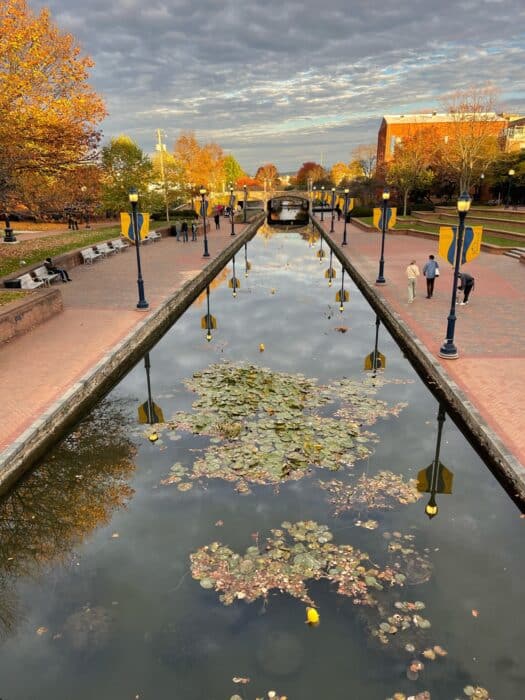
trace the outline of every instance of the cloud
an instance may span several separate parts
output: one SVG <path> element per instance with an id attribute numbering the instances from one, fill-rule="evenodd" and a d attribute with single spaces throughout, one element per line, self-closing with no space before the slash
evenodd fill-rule
<path id="1" fill-rule="evenodd" d="M 103 126 L 106 138 L 124 132 L 136 139 L 147 152 L 153 149 L 155 128 L 162 127 L 173 143 L 182 129 L 194 129 L 200 139 L 217 141 L 252 172 L 262 162 L 274 161 L 281 170 L 296 170 L 304 160 L 324 158 L 325 164 L 348 158 L 356 144 L 375 142 L 382 114 L 407 112 L 440 107 L 440 95 L 460 87 L 492 81 L 502 88 L 503 108 L 516 111 L 523 106 L 525 11 L 518 0 L 441 1 L 438 8 L 429 0 L 400 0 L 391 6 L 373 0 L 350 4 L 345 0 L 265 1 L 204 0 L 198 4 L 183 0 L 114 0 L 110 4 L 105 0 L 46 0 L 56 22 L 79 39 L 84 50 L 96 60 L 91 82 L 105 96 L 110 114 Z M 39 0 L 33 6 L 45 5 Z"/>

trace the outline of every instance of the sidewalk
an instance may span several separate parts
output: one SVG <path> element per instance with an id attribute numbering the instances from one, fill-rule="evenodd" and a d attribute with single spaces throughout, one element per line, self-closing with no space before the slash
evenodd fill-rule
<path id="1" fill-rule="evenodd" d="M 0 424 L 0 454 L 26 430 L 76 382 L 160 306 L 165 299 L 179 289 L 219 255 L 235 238 L 230 236 L 229 219 L 221 218 L 221 231 L 211 230 L 208 235 L 210 258 L 203 258 L 203 241 L 201 236 L 197 242 L 177 242 L 174 237 L 166 237 L 160 242 L 141 246 L 141 259 L 146 299 L 150 306 L 146 312 L 135 310 L 138 297 L 136 254 L 133 248 L 91 265 L 78 266 L 71 270 L 72 283 L 60 285 L 64 303 L 64 312 L 37 327 L 33 331 L 0 346 L 0 382 L 5 419 Z M 235 224 L 236 233 L 241 234 L 245 227 L 241 224 Z"/>
<path id="2" fill-rule="evenodd" d="M 439 359 L 438 352 L 444 340 L 451 301 L 453 270 L 449 263 L 438 257 L 436 242 L 406 235 L 387 234 L 385 242 L 385 271 L 386 285 L 375 287 L 440 364 L 446 373 L 461 389 L 489 426 L 500 438 L 521 464 L 525 464 L 525 266 L 507 256 L 484 253 L 464 267 L 477 281 L 467 306 L 456 306 L 455 343 L 459 352 L 458 360 Z M 364 232 L 351 225 L 347 225 L 347 246 L 340 248 L 372 286 L 378 274 L 381 234 L 377 232 Z M 408 304 L 406 268 L 413 258 L 421 270 L 429 255 L 434 253 L 440 265 L 441 276 L 436 280 L 433 299 L 426 299 L 426 285 L 423 276 L 418 279 L 417 296 L 413 304 Z M 344 222 L 335 222 L 335 233 L 329 234 L 330 224 L 326 217 L 323 225 L 328 237 L 341 244 Z M 463 298 L 459 292 L 458 301 Z"/>

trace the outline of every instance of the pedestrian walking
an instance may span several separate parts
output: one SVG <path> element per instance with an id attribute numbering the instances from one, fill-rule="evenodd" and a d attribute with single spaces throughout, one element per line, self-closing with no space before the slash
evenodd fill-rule
<path id="1" fill-rule="evenodd" d="M 429 255 L 429 259 L 425 264 L 423 268 L 423 274 L 426 280 L 427 290 L 427 294 L 426 298 L 428 299 L 432 298 L 434 289 L 435 278 L 440 275 L 439 266 L 435 259 L 434 255 Z"/>
<path id="2" fill-rule="evenodd" d="M 475 285 L 475 281 L 474 277 L 467 273 L 458 273 L 458 278 L 460 282 L 458 289 L 464 293 L 463 301 L 459 305 L 467 305 L 469 302 L 469 297 Z"/>
<path id="3" fill-rule="evenodd" d="M 188 242 L 188 225 L 187 221 L 183 221 L 182 225 L 181 226 L 181 231 L 183 238 L 183 242 Z"/>
<path id="4" fill-rule="evenodd" d="M 412 303 L 416 295 L 416 285 L 417 277 L 421 274 L 415 260 L 412 260 L 406 270 L 407 277 L 408 281 L 408 303 Z"/>
<path id="5" fill-rule="evenodd" d="M 193 223 L 192 221 L 191 226 L 192 237 L 191 239 L 192 241 L 196 241 L 197 239 L 197 227 L 194 221 Z"/>
<path id="6" fill-rule="evenodd" d="M 217 230 L 221 229 L 220 228 L 220 217 L 219 213 L 215 213 L 214 218 L 216 229 Z"/>
<path id="7" fill-rule="evenodd" d="M 337 220 L 339 221 L 341 220 L 342 210 L 339 204 L 339 202 L 335 208 L 335 211 L 337 215 Z"/>

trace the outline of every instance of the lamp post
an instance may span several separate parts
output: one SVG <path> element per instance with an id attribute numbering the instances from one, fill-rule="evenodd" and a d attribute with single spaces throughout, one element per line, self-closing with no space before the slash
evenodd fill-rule
<path id="1" fill-rule="evenodd" d="M 206 225 L 206 212 L 207 204 L 205 200 L 206 190 L 205 188 L 200 188 L 199 192 L 201 196 L 201 215 L 203 219 L 204 241 L 204 250 L 203 257 L 209 257 L 207 234 Z"/>
<path id="2" fill-rule="evenodd" d="M 511 202 L 511 192 L 512 178 L 515 174 L 515 170 L 513 169 L 509 169 L 508 174 L 508 186 L 507 193 L 506 204 L 505 208 L 510 208 Z"/>
<path id="3" fill-rule="evenodd" d="M 17 240 L 13 233 L 13 230 L 10 225 L 10 220 L 9 215 L 6 210 L 4 218 L 5 218 L 5 223 L 4 236 L 3 241 L 7 243 L 13 243 L 17 241 Z"/>
<path id="4" fill-rule="evenodd" d="M 463 192 L 459 198 L 457 203 L 457 207 L 459 218 L 459 225 L 456 246 L 456 253 L 454 269 L 452 293 L 451 306 L 448 318 L 446 335 L 446 339 L 439 351 L 439 356 L 446 359 L 458 359 L 458 351 L 454 343 L 454 335 L 456 319 L 456 305 L 458 277 L 463 251 L 463 244 L 465 224 L 465 218 L 470 208 L 471 200 L 467 192 Z"/>
<path id="5" fill-rule="evenodd" d="M 325 221 L 324 220 L 324 208 L 325 200 L 324 202 L 325 192 L 325 188 L 323 185 L 321 188 L 322 195 L 321 193 L 321 222 Z"/>
<path id="6" fill-rule="evenodd" d="M 234 190 L 232 185 L 230 185 L 230 196 L 229 205 L 230 209 L 231 231 L 231 236 L 235 236 L 234 223 Z"/>
<path id="7" fill-rule="evenodd" d="M 349 189 L 345 187 L 344 194 L 344 221 L 343 238 L 342 245 L 347 245 L 347 219 L 349 200 Z"/>
<path id="8" fill-rule="evenodd" d="M 135 187 L 129 190 L 129 199 L 132 209 L 132 226 L 135 243 L 136 256 L 137 262 L 137 271 L 138 273 L 137 282 L 139 298 L 137 305 L 137 309 L 147 309 L 149 306 L 144 294 L 144 284 L 142 276 L 140 253 L 140 233 L 138 225 L 137 207 L 138 201 L 138 193 Z"/>
<path id="9" fill-rule="evenodd" d="M 83 196 L 84 218 L 85 224 L 85 228 L 88 229 L 90 228 L 89 220 L 89 216 L 87 202 L 86 194 L 87 190 L 87 188 L 85 185 L 81 187 L 81 191 Z"/>
<path id="10" fill-rule="evenodd" d="M 439 508 L 436 503 L 435 498 L 437 492 L 441 466 L 439 459 L 440 453 L 441 439 L 443 427 L 446 417 L 445 410 L 441 403 L 439 406 L 437 419 L 438 423 L 438 430 L 434 460 L 432 464 L 430 491 L 430 497 L 429 501 L 425 507 L 425 512 L 429 519 L 433 518 L 438 514 Z"/>
<path id="11" fill-rule="evenodd" d="M 388 202 L 390 197 L 390 193 L 388 189 L 384 189 L 382 196 L 382 228 L 381 249 L 378 276 L 376 280 L 377 285 L 385 284 L 386 282 L 384 275 L 384 250 L 387 221 Z"/>
<path id="12" fill-rule="evenodd" d="M 331 191 L 332 192 L 331 199 L 331 224 L 330 233 L 334 233 L 334 225 L 335 209 L 336 189 L 334 186 Z"/>
<path id="13" fill-rule="evenodd" d="M 247 187 L 245 184 L 243 187 L 243 198 L 244 196 L 243 203 L 243 223 L 247 223 Z"/>

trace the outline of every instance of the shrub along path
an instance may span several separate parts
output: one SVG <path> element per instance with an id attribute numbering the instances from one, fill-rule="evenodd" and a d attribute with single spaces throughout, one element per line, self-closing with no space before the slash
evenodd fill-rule
<path id="1" fill-rule="evenodd" d="M 525 356 L 525 266 L 512 258 L 484 253 L 464 268 L 475 277 L 475 287 L 467 306 L 458 306 L 455 339 L 460 355 L 456 361 L 438 358 L 438 351 L 445 337 L 452 290 L 452 267 L 437 256 L 437 242 L 404 235 L 387 234 L 385 246 L 385 277 L 388 284 L 376 288 L 434 357 L 439 360 L 444 370 L 463 391 L 490 427 L 521 463 L 525 466 L 525 375 L 523 371 Z M 378 232 L 364 232 L 348 225 L 346 254 L 364 277 L 373 285 L 377 276 L 381 238 Z M 435 254 L 440 264 L 441 275 L 436 281 L 433 299 L 427 300 L 425 282 L 422 276 L 418 279 L 416 300 L 412 305 L 407 302 L 406 268 L 413 258 L 421 270 L 429 254 Z M 343 221 L 335 223 L 334 241 L 342 241 Z M 324 228 L 329 237 L 330 223 L 325 216 Z M 458 301 L 463 297 L 459 292 Z"/>

